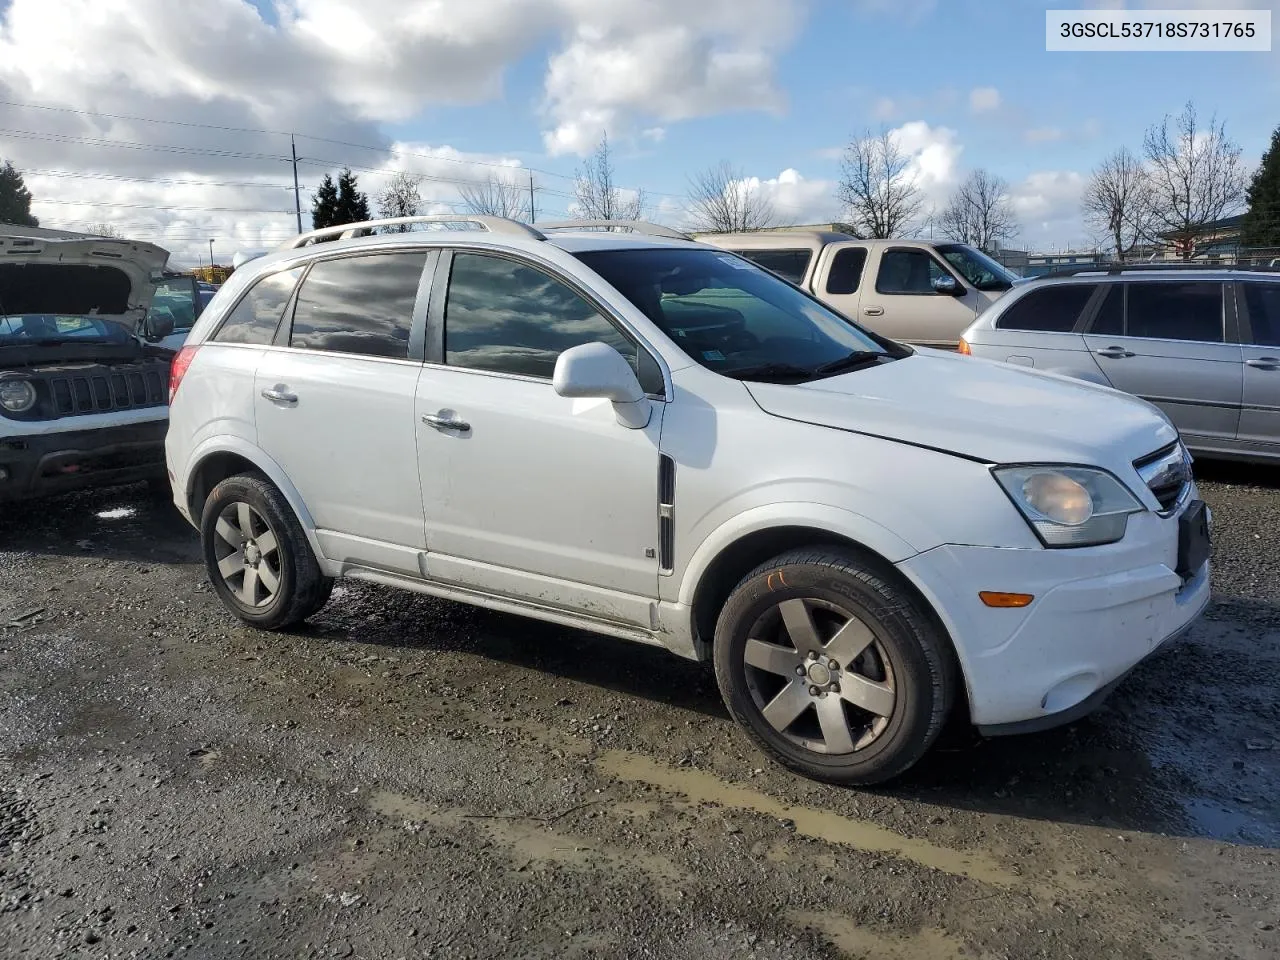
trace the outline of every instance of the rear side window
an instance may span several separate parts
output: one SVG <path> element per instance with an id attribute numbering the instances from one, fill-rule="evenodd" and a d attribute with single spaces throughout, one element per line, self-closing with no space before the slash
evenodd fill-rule
<path id="1" fill-rule="evenodd" d="M 886 251 L 882 254 L 876 281 L 876 292 L 887 294 L 920 295 L 936 295 L 931 282 L 940 277 L 951 276 L 929 253 L 915 249 L 895 249 Z"/>
<path id="2" fill-rule="evenodd" d="M 786 249 L 782 250 L 742 250 L 733 252 L 797 284 L 802 282 L 812 257 L 812 252 L 807 249 Z"/>
<path id="3" fill-rule="evenodd" d="M 289 343 L 296 348 L 381 357 L 406 359 L 414 304 L 428 253 L 421 251 L 341 258 L 314 263 L 298 294 Z"/>
<path id="4" fill-rule="evenodd" d="M 1280 346 L 1280 283 L 1254 282 L 1247 282 L 1243 285 L 1252 333 L 1251 342 L 1258 345 Z"/>
<path id="5" fill-rule="evenodd" d="M 225 319 L 212 339 L 223 343 L 268 344 L 272 342 L 285 307 L 302 272 L 302 266 L 297 268 L 269 275 L 259 280 L 241 300 L 229 316 Z"/>
<path id="6" fill-rule="evenodd" d="M 828 294 L 845 295 L 855 293 L 858 289 L 868 253 L 865 248 L 851 247 L 838 250 L 832 260 L 825 289 Z"/>
<path id="7" fill-rule="evenodd" d="M 1050 332 L 1072 332 L 1083 309 L 1096 289 L 1096 284 L 1070 284 L 1047 287 L 1030 292 L 1010 305 L 999 319 L 997 325 L 999 329 Z"/>
<path id="8" fill-rule="evenodd" d="M 1223 312 L 1223 284 L 1218 282 L 1174 281 L 1130 282 L 1127 297 L 1126 336 L 1216 343 L 1224 341 Z"/>

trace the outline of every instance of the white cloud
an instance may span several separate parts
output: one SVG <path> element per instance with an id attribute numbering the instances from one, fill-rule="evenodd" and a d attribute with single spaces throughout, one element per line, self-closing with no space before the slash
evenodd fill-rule
<path id="1" fill-rule="evenodd" d="M 1010 199 L 1022 231 L 1016 242 L 1034 249 L 1042 249 L 1047 245 L 1081 244 L 1087 239 L 1080 215 L 1080 199 L 1085 186 L 1085 177 L 1076 171 L 1046 171 L 1033 173 L 1011 186 Z"/>
<path id="2" fill-rule="evenodd" d="M 876 120 L 883 121 L 891 120 L 897 116 L 899 112 L 899 108 L 895 100 L 889 97 L 879 97 L 872 106 L 872 115 Z"/>
<path id="3" fill-rule="evenodd" d="M 900 149 L 911 156 L 909 171 L 923 191 L 926 211 L 941 206 L 958 180 L 959 159 L 963 149 L 954 130 L 944 127 L 932 127 L 924 121 L 911 121 L 891 131 Z"/>
<path id="4" fill-rule="evenodd" d="M 1001 95 L 995 87 L 978 87 L 971 90 L 969 96 L 969 103 L 971 111 L 975 113 L 981 113 L 993 111 L 999 108 L 1001 103 Z"/>
<path id="5" fill-rule="evenodd" d="M 1030 144 L 1055 142 L 1062 140 L 1066 135 L 1064 131 L 1060 128 L 1051 126 L 1030 129 L 1025 132 L 1024 139 Z"/>
<path id="6" fill-rule="evenodd" d="M 776 223 L 785 225 L 830 222 L 839 217 L 839 205 L 835 197 L 836 185 L 834 181 L 807 178 L 794 168 L 787 168 L 773 178 L 746 177 L 736 182 L 731 189 L 741 189 L 750 194 L 758 195 L 772 205 Z M 672 197 L 664 197 L 655 212 L 658 218 L 692 229 L 685 202 Z"/>

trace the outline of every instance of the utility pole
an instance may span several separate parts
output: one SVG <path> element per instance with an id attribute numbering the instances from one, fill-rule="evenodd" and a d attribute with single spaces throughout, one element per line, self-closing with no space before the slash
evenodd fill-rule
<path id="1" fill-rule="evenodd" d="M 298 233 L 302 234 L 301 219 L 300 196 L 299 189 L 296 144 L 295 137 L 291 133 L 291 145 L 293 176 L 295 199 L 295 209 L 297 229 Z"/>
<path id="2" fill-rule="evenodd" d="M 210 282 L 214 281 L 213 271 L 214 263 L 213 249 L 214 243 L 214 239 L 210 237 L 209 242 L 210 266 Z"/>
<path id="3" fill-rule="evenodd" d="M 529 207 L 530 223 L 532 224 L 536 222 L 533 172 L 529 171 L 529 199 L 530 209 Z"/>

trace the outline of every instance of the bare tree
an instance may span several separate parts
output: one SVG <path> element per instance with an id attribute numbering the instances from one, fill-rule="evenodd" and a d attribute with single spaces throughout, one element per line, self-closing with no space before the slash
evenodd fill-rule
<path id="1" fill-rule="evenodd" d="M 1019 230 L 1009 197 L 1008 182 L 987 171 L 980 169 L 971 173 L 954 192 L 938 219 L 938 225 L 943 234 L 955 240 L 989 251 L 1000 241 L 1012 238 Z"/>
<path id="2" fill-rule="evenodd" d="M 1152 202 L 1150 181 L 1142 164 L 1127 148 L 1121 148 L 1107 158 L 1093 171 L 1082 198 L 1084 220 L 1100 236 L 1105 236 L 1113 243 L 1117 260 L 1123 261 L 1138 243 L 1152 237 Z"/>
<path id="3" fill-rule="evenodd" d="M 529 190 L 513 181 L 490 174 L 485 180 L 461 185 L 459 192 L 468 213 L 494 216 L 525 221 L 531 219 L 530 203 L 531 197 Z"/>
<path id="4" fill-rule="evenodd" d="M 772 203 L 761 191 L 758 183 L 753 187 L 741 169 L 734 168 L 726 159 L 689 178 L 688 208 L 697 229 L 718 232 L 740 232 L 758 230 L 770 226 L 774 220 L 774 209 Z"/>
<path id="5" fill-rule="evenodd" d="M 613 164 L 607 134 L 601 139 L 594 153 L 585 160 L 577 175 L 575 183 L 575 199 L 579 214 L 583 219 L 618 220 L 639 219 L 647 202 L 642 189 L 638 189 L 631 198 L 625 198 L 622 190 L 615 185 Z"/>
<path id="6" fill-rule="evenodd" d="M 894 134 L 885 126 L 876 134 L 868 130 L 848 144 L 843 155 L 841 177 L 837 189 L 838 198 L 848 208 L 851 221 L 861 236 L 869 238 L 890 238 L 907 234 L 921 210 L 923 195 L 916 177 L 910 169 L 911 157 L 902 151 Z"/>
<path id="7" fill-rule="evenodd" d="M 84 232 L 91 235 L 106 238 L 123 239 L 124 235 L 118 228 L 111 224 L 106 222 L 91 223 Z"/>
<path id="8" fill-rule="evenodd" d="M 1144 140 L 1144 150 L 1152 200 L 1152 221 L 1155 229 L 1183 248 L 1183 256 L 1190 258 L 1194 252 L 1194 241 L 1205 225 L 1220 219 L 1243 203 L 1246 191 L 1246 172 L 1241 160 L 1241 147 L 1226 137 L 1224 125 L 1213 116 L 1202 128 L 1194 104 L 1188 102 L 1178 118 L 1166 116 L 1160 124 L 1149 129 Z"/>
<path id="9" fill-rule="evenodd" d="M 381 218 L 392 218 L 417 216 L 422 204 L 419 188 L 424 179 L 421 175 L 400 171 L 378 197 L 378 211 Z M 408 232 L 411 227 L 407 223 L 389 228 L 391 232 Z"/>

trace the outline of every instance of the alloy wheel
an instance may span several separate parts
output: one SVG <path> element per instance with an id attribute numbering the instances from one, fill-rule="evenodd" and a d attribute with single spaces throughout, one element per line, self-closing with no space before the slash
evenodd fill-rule
<path id="1" fill-rule="evenodd" d="M 271 603 L 280 588 L 280 553 L 276 534 L 260 512 L 246 502 L 236 500 L 226 505 L 219 515 L 215 525 L 216 537 L 214 547 L 218 571 L 230 593 L 241 603 L 249 607 L 262 607 Z"/>

